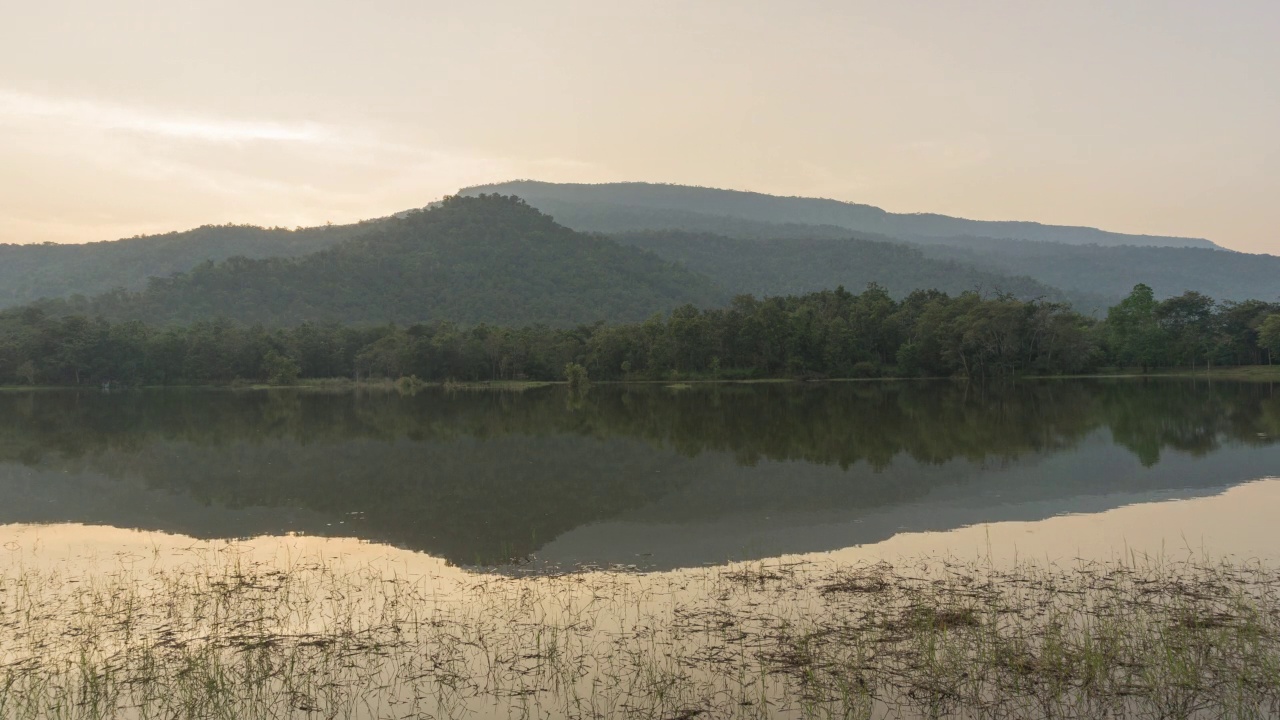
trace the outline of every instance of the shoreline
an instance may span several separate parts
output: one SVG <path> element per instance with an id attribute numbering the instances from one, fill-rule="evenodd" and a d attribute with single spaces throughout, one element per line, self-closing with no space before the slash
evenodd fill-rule
<path id="1" fill-rule="evenodd" d="M 1280 382 L 1280 365 L 1217 367 L 1209 370 L 1169 369 L 1144 373 L 1130 369 L 1074 375 L 1033 375 L 977 380 L 955 377 L 894 377 L 810 379 L 794 378 L 704 379 L 696 378 L 658 379 L 590 380 L 591 385 L 653 385 L 676 389 L 685 389 L 699 385 L 744 385 L 854 383 L 916 382 L 1003 383 L 1022 381 L 1144 379 L 1216 380 L 1250 382 Z M 356 381 L 344 378 L 316 378 L 291 384 L 241 383 L 181 385 L 152 385 L 122 388 L 112 391 L 169 389 L 204 390 L 279 390 L 338 391 L 359 390 L 405 391 L 398 388 L 396 380 Z M 417 381 L 407 392 L 428 388 L 443 388 L 449 390 L 493 390 L 520 391 L 569 384 L 563 380 L 501 380 L 493 381 Z M 0 392 L 92 391 L 99 389 L 91 384 L 76 386 L 56 385 L 0 386 Z"/>

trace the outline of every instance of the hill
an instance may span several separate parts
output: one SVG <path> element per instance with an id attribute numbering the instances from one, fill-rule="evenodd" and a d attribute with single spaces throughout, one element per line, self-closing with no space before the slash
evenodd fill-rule
<path id="1" fill-rule="evenodd" d="M 1280 299 L 1280 257 L 1213 249 L 1121 246 L 1117 247 L 1074 246 L 1057 243 L 999 241 L 987 238 L 970 238 L 964 247 L 953 245 L 921 245 L 924 255 L 932 259 L 956 261 L 990 269 L 994 272 L 1029 276 L 1047 284 L 1075 293 L 1089 293 L 1110 299 L 1124 296 L 1139 282 L 1152 286 L 1157 298 L 1168 298 L 1192 289 L 1220 300 L 1242 301 L 1254 298 L 1270 302 Z"/>
<path id="2" fill-rule="evenodd" d="M 759 193 L 687 186 L 643 183 L 579 184 L 557 184 L 532 181 L 516 181 L 461 189 L 460 194 L 500 193 L 517 195 L 575 229 L 605 232 L 674 229 L 735 234 L 695 225 L 693 221 L 704 224 L 730 219 L 779 224 L 818 225 L 903 238 L 912 237 L 960 240 L 969 237 L 1045 241 L 1071 244 L 1163 246 L 1212 248 L 1217 246 L 1205 239 L 1122 234 L 1087 227 L 1055 226 L 1032 222 L 978 221 L 927 213 L 915 214 L 891 213 L 874 206 L 825 199 L 775 196 Z M 647 221 L 645 227 L 637 227 L 637 221 Z"/>
<path id="3" fill-rule="evenodd" d="M 326 248 L 367 231 L 379 221 L 374 220 L 356 224 L 325 226 L 292 230 L 241 225 L 206 226 L 187 231 L 83 244 L 61 244 L 49 243 L 30 245 L 0 244 L 0 307 L 20 305 L 42 298 L 62 297 L 74 294 L 92 295 L 120 288 L 135 290 L 144 288 L 149 277 L 162 277 L 189 270 L 206 261 L 219 261 L 236 256 L 253 258 L 301 256 Z"/>
<path id="4" fill-rule="evenodd" d="M 688 303 L 705 306 L 724 303 L 729 297 L 709 279 L 642 250 L 567 229 L 515 197 L 491 196 L 450 198 L 434 209 L 409 213 L 377 223 L 367 233 L 302 258 L 232 258 L 220 263 L 207 262 L 191 271 L 168 278 L 154 278 L 143 292 L 111 292 L 90 300 L 44 302 L 54 312 L 77 312 L 158 323 L 183 323 L 215 317 L 276 326 L 311 321 L 357 323 L 453 321 L 463 323 L 574 325 L 602 320 L 635 320 Z"/>
<path id="5" fill-rule="evenodd" d="M 0 309 L 41 299 L 102 295 L 92 302 L 76 299 L 45 306 L 106 313 L 109 317 L 185 321 L 223 314 L 273 324 L 320 318 L 354 322 L 422 319 L 422 312 L 459 313 L 450 319 L 567 324 L 583 319 L 627 320 L 680 299 L 720 301 L 736 293 L 767 295 L 808 292 L 842 285 L 855 290 L 875 281 L 899 297 L 917 289 L 1005 291 L 1019 297 L 1067 300 L 1086 313 L 1114 304 L 1139 282 L 1151 286 L 1159 299 L 1194 289 L 1221 300 L 1280 298 L 1280 258 L 1204 247 L 1107 246 L 968 235 L 881 234 L 848 228 L 860 218 L 879 228 L 877 217 L 898 217 L 870 207 L 830 201 L 640 183 L 593 186 L 521 182 L 501 185 L 531 193 L 531 204 L 574 230 L 603 233 L 693 271 L 646 269 L 652 284 L 638 303 L 619 302 L 592 308 L 603 291 L 573 284 L 575 270 L 555 263 L 576 261 L 578 251 L 529 258 L 539 270 L 518 278 L 506 264 L 512 249 L 451 246 L 433 256 L 430 279 L 404 281 L 399 272 L 424 272 L 412 241 L 393 252 L 386 242 L 424 212 L 417 210 L 355 224 L 290 230 L 228 225 L 116 241 L 71 245 L 0 245 Z M 347 250 L 303 262 L 303 257 L 355 241 L 365 235 L 381 237 L 372 251 Z M 375 256 L 384 259 L 384 270 L 324 270 L 334 263 L 361 266 Z M 1101 231 L 1013 223 L 1052 232 L 1085 231 L 1081 238 L 1098 238 Z M 1179 240 L 1101 233 L 1111 240 Z M 385 286 L 365 292 L 355 286 L 364 280 Z M 628 268 L 636 261 L 599 249 Z M 403 264 L 393 255 L 402 249 L 411 256 Z M 601 241 L 575 234 L 577 244 Z M 983 224 L 986 232 L 1005 225 Z M 474 198 L 477 187 L 460 192 Z"/>
<path id="6" fill-rule="evenodd" d="M 1069 302 L 1084 313 L 1104 310 L 1110 299 L 1081 292 L 1068 293 L 1027 277 L 980 270 L 973 263 L 927 257 L 923 250 L 900 243 L 848 237 L 834 239 L 801 237 L 784 241 L 732 238 L 704 233 L 663 231 L 615 234 L 617 241 L 644 249 L 706 275 L 732 291 L 760 296 L 800 294 L 843 286 L 857 291 L 873 282 L 882 286 L 894 297 L 901 298 L 918 289 L 938 289 L 953 295 L 970 290 L 1010 293 L 1019 298 Z"/>
<path id="7" fill-rule="evenodd" d="M 776 280 L 763 277 L 773 268 L 760 267 L 752 271 L 780 288 L 790 286 L 794 277 L 824 277 L 828 271 L 817 262 L 806 268 L 804 257 L 829 257 L 830 247 L 814 256 L 815 241 L 856 239 L 917 245 L 926 259 L 959 263 L 960 287 L 1015 287 L 1007 276 L 1030 278 L 1040 285 L 1059 289 L 1083 310 L 1113 304 L 1140 282 L 1153 287 L 1158 298 L 1168 298 L 1193 289 L 1221 300 L 1274 299 L 1280 296 L 1280 256 L 1232 252 L 1202 240 L 1107 233 L 1089 228 L 1066 228 L 1026 223 L 978 223 L 961 219 L 953 226 L 939 220 L 920 232 L 919 215 L 896 216 L 868 206 L 803 198 L 787 198 L 702 188 L 634 183 L 603 185 L 561 185 L 523 181 L 492 186 L 528 194 L 528 201 L 573 228 L 621 236 L 672 231 L 756 240 L 779 240 L 796 247 L 792 254 L 780 249 L 763 253 L 782 263 Z M 720 247 L 696 251 L 683 247 L 678 254 L 656 244 L 649 248 L 669 258 L 685 261 L 724 282 L 725 272 L 712 272 L 693 255 L 718 255 Z M 865 258 L 858 267 L 881 269 L 868 263 L 887 261 L 883 252 L 864 254 L 865 248 L 852 253 Z M 886 266 L 877 281 L 891 288 L 899 268 Z M 954 235 L 929 234 L 967 226 L 977 231 Z M 977 277 L 977 272 L 1006 279 L 993 282 Z M 920 268 L 922 277 L 936 276 L 934 268 Z M 949 289 L 958 285 L 940 279 L 938 286 Z"/>

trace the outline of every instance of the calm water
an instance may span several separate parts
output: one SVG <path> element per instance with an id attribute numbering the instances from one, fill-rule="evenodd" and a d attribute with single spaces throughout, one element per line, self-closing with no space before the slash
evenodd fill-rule
<path id="1" fill-rule="evenodd" d="M 595 386 L 582 398 L 556 386 L 524 392 L 345 393 L 193 391 L 0 393 L 0 545 L 118 536 L 108 529 L 145 530 L 204 539 L 294 535 L 360 539 L 369 547 L 417 551 L 459 566 L 533 563 L 627 565 L 660 570 L 805 553 L 976 553 L 1072 556 L 1186 550 L 1275 558 L 1280 538 L 1271 521 L 1280 507 L 1280 448 L 1280 396 L 1272 385 L 1175 380 L 1039 381 L 995 388 L 942 383 L 716 386 L 678 390 L 654 386 Z"/>

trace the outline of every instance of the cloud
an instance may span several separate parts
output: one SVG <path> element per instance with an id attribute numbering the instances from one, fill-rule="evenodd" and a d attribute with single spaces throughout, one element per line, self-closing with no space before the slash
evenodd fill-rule
<path id="1" fill-rule="evenodd" d="M 463 186 L 526 177 L 572 179 L 601 174 L 597 166 L 566 157 L 504 157 L 424 137 L 424 129 L 196 116 L 93 100 L 40 96 L 0 88 L 0 195 L 0 241 L 96 240 L 164 227 L 178 228 L 225 221 L 291 225 L 351 221 L 424 205 Z"/>
<path id="2" fill-rule="evenodd" d="M 332 141 L 333 133 L 323 126 L 313 123 L 288 123 L 202 118 L 154 112 L 108 103 L 78 99 L 46 97 L 0 89 L 0 122 L 59 124 L 78 128 L 135 133 L 162 137 L 220 143 L 232 143 L 258 141 L 298 143 L 322 143 Z"/>

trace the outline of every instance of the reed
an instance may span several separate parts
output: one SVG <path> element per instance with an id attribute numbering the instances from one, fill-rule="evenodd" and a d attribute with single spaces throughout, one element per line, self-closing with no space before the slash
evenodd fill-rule
<path id="1" fill-rule="evenodd" d="M 90 572 L 37 566 L 17 560 L 0 569 L 0 718 L 375 718 L 430 717 L 725 718 L 1034 717 L 1264 718 L 1280 715 L 1280 571 L 1261 564 L 1191 558 L 1009 567 L 932 558 L 903 564 L 758 563 L 658 574 L 590 571 L 541 574 L 409 576 L 392 564 L 347 564 L 320 557 L 265 563 L 205 552 L 183 562 L 119 564 Z"/>

